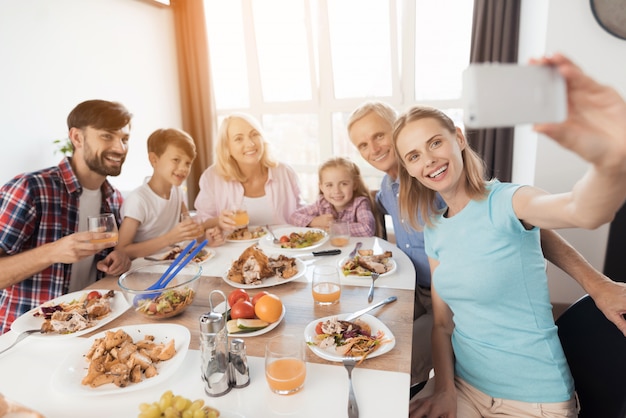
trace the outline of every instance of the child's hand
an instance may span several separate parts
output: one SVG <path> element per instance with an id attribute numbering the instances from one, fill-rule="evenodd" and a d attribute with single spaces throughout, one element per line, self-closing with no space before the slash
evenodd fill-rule
<path id="1" fill-rule="evenodd" d="M 214 227 L 212 228 L 208 228 L 205 232 L 205 238 L 209 240 L 209 247 L 216 247 L 221 245 L 225 243 L 225 238 L 220 228 L 218 227 Z"/>
<path id="2" fill-rule="evenodd" d="M 331 214 L 323 214 L 313 218 L 313 219 L 309 224 L 310 227 L 322 228 L 323 229 L 328 230 L 332 221 L 334 221 L 334 216 Z"/>
<path id="3" fill-rule="evenodd" d="M 190 219 L 188 219 L 177 224 L 168 234 L 168 242 L 174 244 L 179 242 L 197 239 L 204 236 L 204 231 L 201 225 L 197 223 Z"/>

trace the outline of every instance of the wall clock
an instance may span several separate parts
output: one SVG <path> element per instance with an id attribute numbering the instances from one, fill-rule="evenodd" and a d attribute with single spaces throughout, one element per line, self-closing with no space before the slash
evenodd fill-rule
<path id="1" fill-rule="evenodd" d="M 590 0 L 591 9 L 595 18 L 602 28 L 611 34 L 621 39 L 626 40 L 626 0 Z"/>

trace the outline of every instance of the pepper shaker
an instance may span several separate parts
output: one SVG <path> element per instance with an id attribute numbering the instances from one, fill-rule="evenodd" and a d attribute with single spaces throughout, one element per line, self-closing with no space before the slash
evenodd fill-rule
<path id="1" fill-rule="evenodd" d="M 210 293 L 209 299 L 211 311 L 200 316 L 199 321 L 200 329 L 201 367 L 202 379 L 205 383 L 205 392 L 210 396 L 221 396 L 229 392 L 231 388 L 230 381 L 230 367 L 228 345 L 228 335 L 224 315 L 214 311 L 211 299 L 212 295 L 217 292 L 224 298 L 224 302 L 226 307 L 226 298 L 223 292 L 215 290 Z"/>
<path id="2" fill-rule="evenodd" d="M 249 372 L 249 368 L 246 355 L 245 343 L 243 339 L 232 339 L 230 347 L 230 378 L 231 386 L 235 388 L 240 388 L 248 386 L 250 382 Z"/>

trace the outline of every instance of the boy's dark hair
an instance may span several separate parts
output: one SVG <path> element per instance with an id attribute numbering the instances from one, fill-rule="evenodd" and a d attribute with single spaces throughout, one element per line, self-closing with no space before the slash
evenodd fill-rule
<path id="1" fill-rule="evenodd" d="M 133 115 L 120 103 L 101 100 L 88 100 L 77 105 L 69 114 L 67 120 L 68 129 L 74 128 L 83 129 L 89 126 L 95 129 L 99 129 L 115 131 L 129 125 Z"/>
<path id="2" fill-rule="evenodd" d="M 196 158 L 196 146 L 191 136 L 185 132 L 178 129 L 170 128 L 168 129 L 159 129 L 153 132 L 148 138 L 147 143 L 148 152 L 152 152 L 159 156 L 161 156 L 170 145 L 180 148 L 193 160 Z"/>

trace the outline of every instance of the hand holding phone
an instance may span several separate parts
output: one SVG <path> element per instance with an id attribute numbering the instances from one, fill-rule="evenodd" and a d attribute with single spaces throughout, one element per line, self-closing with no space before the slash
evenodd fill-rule
<path id="1" fill-rule="evenodd" d="M 464 122 L 467 128 L 483 128 L 506 127 L 528 123 L 550 123 L 564 121 L 567 115 L 567 97 L 565 81 L 555 68 L 545 65 L 523 65 L 500 63 L 471 64 L 463 73 L 463 96 Z"/>

